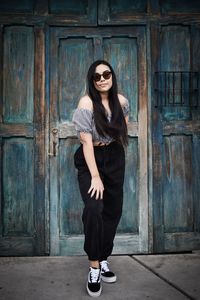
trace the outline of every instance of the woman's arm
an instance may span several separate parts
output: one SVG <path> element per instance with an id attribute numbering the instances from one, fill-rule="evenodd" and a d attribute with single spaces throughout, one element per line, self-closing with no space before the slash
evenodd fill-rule
<path id="1" fill-rule="evenodd" d="M 96 192 L 96 200 L 101 199 L 103 199 L 103 195 L 104 187 L 101 179 L 99 173 L 96 163 L 94 153 L 94 147 L 92 142 L 92 138 L 91 134 L 81 132 L 80 135 L 81 141 L 83 145 L 83 151 L 85 159 L 91 175 L 91 185 L 89 191 L 88 189 L 88 193 L 91 193 L 91 197 L 93 197 L 95 194 Z"/>
<path id="2" fill-rule="evenodd" d="M 129 105 L 128 102 L 127 97 L 126 99 L 123 95 L 119 94 L 118 95 L 119 101 L 123 109 L 123 107 Z M 129 120 L 128 113 L 125 117 L 126 124 L 128 125 Z"/>
<path id="3" fill-rule="evenodd" d="M 94 154 L 94 148 L 92 140 L 92 135 L 89 133 L 80 131 L 80 140 L 83 145 L 83 151 L 85 159 L 91 175 L 91 185 L 87 193 L 91 193 L 91 197 L 92 197 L 96 194 L 96 199 L 103 199 L 103 193 L 104 187 L 101 179 L 99 173 L 96 163 L 95 157 Z M 91 100 L 89 96 L 85 96 L 80 99 L 78 106 L 79 109 L 86 109 L 92 111 L 93 111 L 93 105 Z"/>

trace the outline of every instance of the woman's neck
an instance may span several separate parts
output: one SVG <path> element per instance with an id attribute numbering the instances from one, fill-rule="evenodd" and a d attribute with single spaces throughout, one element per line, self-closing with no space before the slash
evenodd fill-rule
<path id="1" fill-rule="evenodd" d="M 108 92 L 103 92 L 105 93 L 100 93 L 101 98 L 102 102 L 108 101 Z"/>

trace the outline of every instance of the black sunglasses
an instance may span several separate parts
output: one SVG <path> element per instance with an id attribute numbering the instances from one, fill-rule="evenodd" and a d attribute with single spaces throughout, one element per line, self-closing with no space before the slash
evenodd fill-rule
<path id="1" fill-rule="evenodd" d="M 105 71 L 101 74 L 97 73 L 94 73 L 93 78 L 94 81 L 97 82 L 101 80 L 101 77 L 102 75 L 105 80 L 111 79 L 110 78 L 112 74 L 112 72 L 107 70 Z"/>

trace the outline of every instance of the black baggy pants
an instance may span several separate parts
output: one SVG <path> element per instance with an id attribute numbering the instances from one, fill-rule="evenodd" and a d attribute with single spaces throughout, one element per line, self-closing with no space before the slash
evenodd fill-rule
<path id="1" fill-rule="evenodd" d="M 96 194 L 92 197 L 88 193 L 91 183 L 91 176 L 84 157 L 82 144 L 75 153 L 74 158 L 75 167 L 78 169 L 78 178 L 79 186 L 82 198 L 85 204 L 82 217 L 84 228 L 85 240 L 84 245 L 84 249 L 88 256 L 88 260 L 98 260 L 100 261 L 105 260 L 111 255 L 113 247 L 113 242 L 118 224 L 122 213 L 123 197 L 123 188 L 125 165 L 125 155 L 123 146 L 115 141 L 106 146 L 94 146 L 94 153 L 98 170 L 104 186 L 103 200 L 97 199 L 95 198 Z"/>

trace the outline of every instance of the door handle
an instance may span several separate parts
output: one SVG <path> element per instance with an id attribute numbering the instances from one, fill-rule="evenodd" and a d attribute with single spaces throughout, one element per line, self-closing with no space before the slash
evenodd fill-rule
<path id="1" fill-rule="evenodd" d="M 52 135 L 52 140 L 51 138 L 52 144 L 52 152 L 49 152 L 48 155 L 51 156 L 56 157 L 57 155 L 57 143 L 58 145 L 57 141 L 58 137 L 57 136 L 58 130 L 57 128 L 53 128 L 51 131 Z"/>

